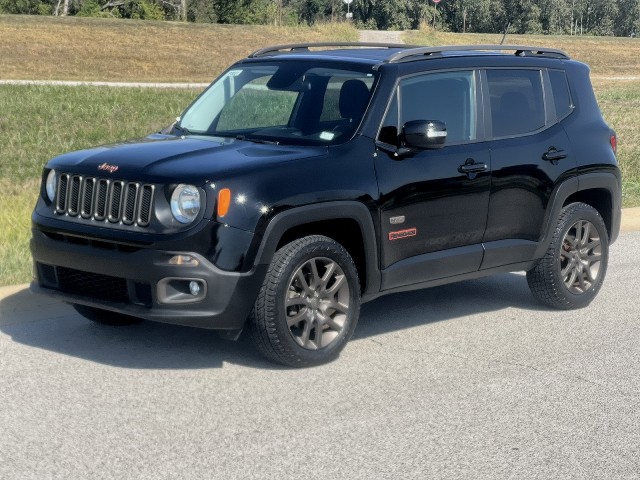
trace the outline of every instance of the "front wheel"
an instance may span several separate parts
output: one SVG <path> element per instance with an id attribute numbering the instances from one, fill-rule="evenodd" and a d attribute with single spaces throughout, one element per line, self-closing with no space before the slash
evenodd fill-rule
<path id="1" fill-rule="evenodd" d="M 351 257 L 344 247 L 328 237 L 313 235 L 296 240 L 279 249 L 271 261 L 264 282 L 254 306 L 250 321 L 250 331 L 254 342 L 263 355 L 272 360 L 288 366 L 301 367 L 316 365 L 328 362 L 338 355 L 352 335 L 358 320 L 360 305 L 360 288 L 357 270 Z"/>
<path id="2" fill-rule="evenodd" d="M 609 242 L 605 223 L 596 209 L 584 203 L 573 203 L 562 209 L 551 243 L 545 255 L 537 265 L 527 273 L 527 281 L 534 296 L 543 303 L 558 309 L 572 309 L 585 307 L 595 298 L 604 280 L 608 262 L 608 252 Z"/>

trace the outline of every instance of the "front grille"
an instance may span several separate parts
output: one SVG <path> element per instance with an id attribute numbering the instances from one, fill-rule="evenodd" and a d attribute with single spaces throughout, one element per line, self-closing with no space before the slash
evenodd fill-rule
<path id="1" fill-rule="evenodd" d="M 56 270 L 59 290 L 64 292 L 102 300 L 117 302 L 129 302 L 129 298 L 126 280 L 121 278 L 81 271 L 64 267 L 56 267 Z"/>
<path id="2" fill-rule="evenodd" d="M 67 174 L 60 174 L 55 202 L 55 212 L 60 215 L 66 215 L 79 218 L 144 227 L 148 226 L 151 220 L 154 186 L 150 184 L 145 184 Z"/>

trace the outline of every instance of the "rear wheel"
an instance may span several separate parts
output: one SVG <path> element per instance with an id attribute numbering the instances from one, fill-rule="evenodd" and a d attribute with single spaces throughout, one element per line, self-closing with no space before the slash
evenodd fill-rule
<path id="1" fill-rule="evenodd" d="M 74 304 L 73 307 L 80 315 L 87 319 L 101 324 L 113 326 L 123 326 L 130 325 L 142 322 L 143 319 L 118 313 L 87 306 L 83 305 Z"/>
<path id="2" fill-rule="evenodd" d="M 604 280 L 607 267 L 609 241 L 605 224 L 597 210 L 585 203 L 574 203 L 565 207 L 561 213 L 550 245 L 545 256 L 527 275 L 529 287 L 536 298 L 547 305 L 561 309 L 571 309 L 585 307 L 595 298 Z"/>
<path id="3" fill-rule="evenodd" d="M 360 289 L 357 271 L 352 258 L 343 246 L 328 237 L 315 235 L 301 238 L 286 245 L 277 251 L 273 258 L 253 310 L 250 321 L 251 336 L 261 353 L 271 360 L 290 366 L 300 367 L 316 365 L 330 361 L 338 355 L 352 335 L 358 320 L 360 304 Z"/>

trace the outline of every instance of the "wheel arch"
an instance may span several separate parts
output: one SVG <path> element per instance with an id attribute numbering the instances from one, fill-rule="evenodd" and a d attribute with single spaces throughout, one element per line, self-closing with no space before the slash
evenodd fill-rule
<path id="1" fill-rule="evenodd" d="M 572 203 L 580 202 L 588 205 L 596 209 L 604 221 L 607 231 L 608 237 L 612 238 L 612 224 L 613 220 L 612 205 L 612 196 L 610 191 L 604 188 L 592 188 L 594 189 L 581 190 L 572 194 L 566 198 L 563 204 L 563 208 Z"/>
<path id="2" fill-rule="evenodd" d="M 355 262 L 358 272 L 363 296 L 378 294 L 380 286 L 380 274 L 378 266 L 378 249 L 376 232 L 370 211 L 363 203 L 352 201 L 336 201 L 298 207 L 278 213 L 269 223 L 265 231 L 256 256 L 255 264 L 269 264 L 275 252 L 284 245 L 296 239 L 310 235 L 323 235 L 333 239 L 345 247 Z"/>
<path id="3" fill-rule="evenodd" d="M 599 212 L 605 222 L 609 237 L 609 243 L 612 244 L 617 238 L 619 233 L 621 216 L 621 185 L 619 176 L 611 172 L 595 172 L 580 175 L 571 178 L 557 186 L 553 194 L 546 213 L 544 236 L 539 242 L 534 258 L 541 258 L 550 244 L 557 220 L 561 211 L 566 205 L 576 202 L 582 202 L 592 206 Z"/>
<path id="4" fill-rule="evenodd" d="M 607 228 L 610 244 L 614 243 L 618 236 L 620 228 L 621 218 L 622 189 L 619 171 L 616 168 L 615 173 L 611 172 L 602 172 L 585 174 L 578 177 L 579 183 L 579 189 L 572 197 L 589 205 L 598 210 L 604 221 Z M 568 200 L 574 201 L 571 197 Z"/>

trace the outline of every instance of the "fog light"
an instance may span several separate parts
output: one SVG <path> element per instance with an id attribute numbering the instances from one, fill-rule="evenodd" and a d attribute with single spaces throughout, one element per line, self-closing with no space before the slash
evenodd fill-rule
<path id="1" fill-rule="evenodd" d="M 196 266 L 199 266 L 199 261 L 195 258 L 189 255 L 176 255 L 171 257 L 168 263 L 171 265 Z"/>
<path id="2" fill-rule="evenodd" d="M 195 281 L 191 281 L 189 284 L 189 290 L 191 294 L 191 295 L 196 296 L 200 293 L 201 288 L 199 283 Z"/>
<path id="3" fill-rule="evenodd" d="M 158 304 L 185 304 L 199 302 L 203 301 L 206 297 L 207 293 L 207 285 L 205 281 L 201 279 L 183 278 L 175 278 L 169 277 L 159 281 L 156 288 Z"/>

